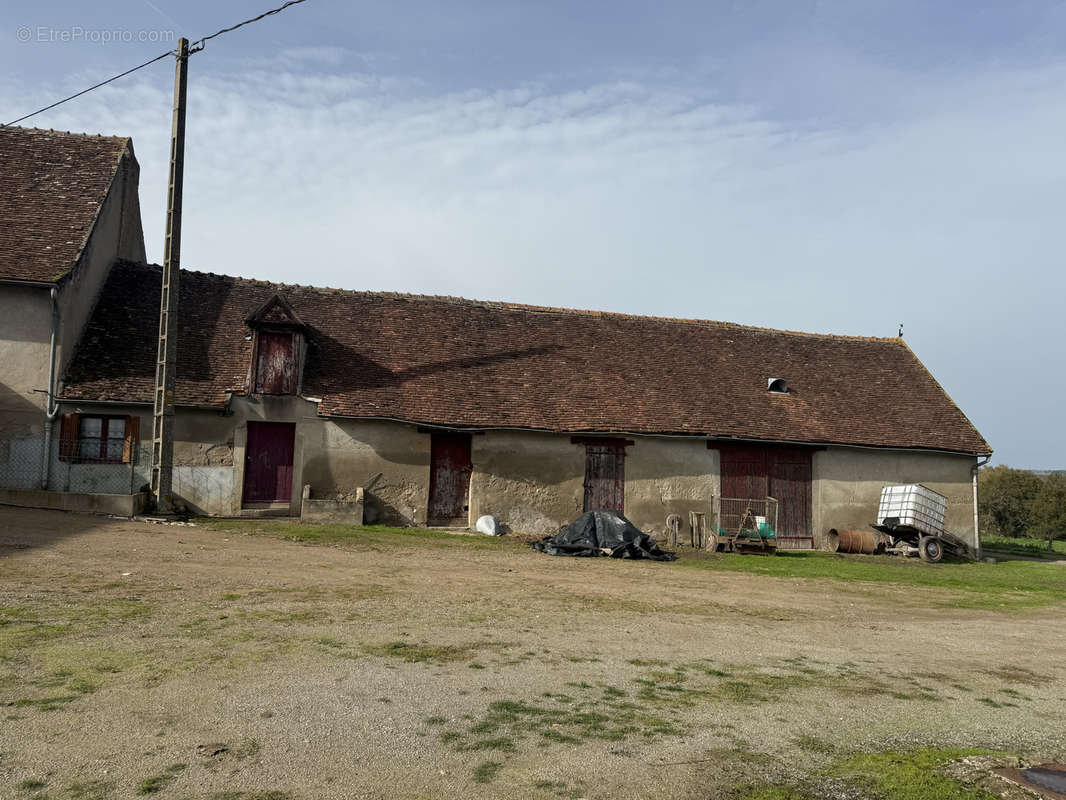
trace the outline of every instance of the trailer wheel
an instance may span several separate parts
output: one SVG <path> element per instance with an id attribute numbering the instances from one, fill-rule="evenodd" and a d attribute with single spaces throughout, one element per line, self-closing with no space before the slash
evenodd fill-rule
<path id="1" fill-rule="evenodd" d="M 936 563 L 942 560 L 943 554 L 943 546 L 938 538 L 930 536 L 921 536 L 918 547 L 921 559 L 929 563 Z"/>

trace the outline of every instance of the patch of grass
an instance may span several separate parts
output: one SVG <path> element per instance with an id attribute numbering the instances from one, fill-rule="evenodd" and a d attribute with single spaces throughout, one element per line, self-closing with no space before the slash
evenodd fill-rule
<path id="1" fill-rule="evenodd" d="M 481 670 L 486 669 L 485 665 L 475 662 L 473 662 L 468 665 L 469 669 Z"/>
<path id="2" fill-rule="evenodd" d="M 47 782 L 39 779 L 31 779 L 24 779 L 19 783 L 17 788 L 22 791 L 31 791 L 44 788 L 49 784 Z"/>
<path id="3" fill-rule="evenodd" d="M 141 795 L 145 795 L 157 793 L 161 791 L 174 781 L 179 773 L 185 769 L 186 765 L 182 763 L 175 763 L 167 767 L 163 772 L 153 776 L 146 777 L 139 782 L 137 788 L 137 794 Z"/>
<path id="4" fill-rule="evenodd" d="M 986 697 L 977 698 L 977 702 L 981 703 L 993 709 L 1010 708 L 1015 708 L 1019 707 L 1018 704 L 1006 701 L 1002 701 Z"/>
<path id="5" fill-rule="evenodd" d="M 969 789 L 959 781 L 940 774 L 939 769 L 947 763 L 967 756 L 988 754 L 988 751 L 975 749 L 922 749 L 903 753 L 891 752 L 858 755 L 843 761 L 830 770 L 830 774 L 885 797 L 913 800 L 996 800 L 993 796 L 979 789 Z"/>
<path id="6" fill-rule="evenodd" d="M 1061 558 L 1066 556 L 1066 540 L 1054 540 L 1053 549 L 1049 550 L 1046 540 L 990 536 L 981 536 L 982 548 L 992 551 L 1016 555 L 1022 555 L 1045 558 Z"/>
<path id="7" fill-rule="evenodd" d="M 493 761 L 486 761 L 474 768 L 473 773 L 474 779 L 477 783 L 486 784 L 492 782 L 503 765 L 499 762 Z"/>
<path id="8" fill-rule="evenodd" d="M 481 645 L 469 645 L 465 646 L 417 644 L 398 641 L 379 645 L 364 645 L 363 649 L 370 654 L 381 656 L 401 659 L 405 662 L 413 663 L 424 662 L 438 664 L 443 664 L 465 660 Z"/>
<path id="9" fill-rule="evenodd" d="M 793 737 L 792 742 L 798 747 L 807 752 L 825 755 L 831 755 L 836 753 L 837 749 L 833 744 L 811 735 L 804 734 Z"/>
<path id="10" fill-rule="evenodd" d="M 401 528 L 385 526 L 365 526 L 334 524 L 306 524 L 269 520 L 224 520 L 212 518 L 200 518 L 195 521 L 199 526 L 208 530 L 225 531 L 235 534 L 263 536 L 306 544 L 333 546 L 357 549 L 376 549 L 402 547 L 454 547 L 479 550 L 524 549 L 524 542 L 508 537 L 469 536 L 422 528 Z"/>
<path id="11" fill-rule="evenodd" d="M 87 781 L 74 781 L 65 785 L 64 789 L 69 800 L 110 800 L 116 787 L 114 782 L 107 780 L 89 780 Z"/>
<path id="12" fill-rule="evenodd" d="M 20 708 L 32 707 L 40 711 L 55 711 L 60 709 L 80 698 L 80 694 L 72 695 L 59 695 L 37 698 L 20 698 L 14 702 L 14 706 Z"/>
<path id="13" fill-rule="evenodd" d="M 736 800 L 812 800 L 811 795 L 799 789 L 791 787 L 756 787 L 743 790 Z"/>
<path id="14" fill-rule="evenodd" d="M 729 554 L 704 557 L 699 553 L 680 559 L 677 564 L 684 567 L 708 570 L 753 573 L 772 577 L 814 579 L 848 583 L 865 582 L 874 584 L 886 583 L 946 590 L 941 601 L 931 603 L 939 607 L 1005 610 L 1030 608 L 1062 603 L 1066 593 L 1066 571 L 1060 565 L 1018 561 L 996 563 L 948 562 L 932 565 L 913 559 L 884 556 L 855 556 L 814 551 L 779 551 L 774 557 L 757 559 L 742 555 Z"/>

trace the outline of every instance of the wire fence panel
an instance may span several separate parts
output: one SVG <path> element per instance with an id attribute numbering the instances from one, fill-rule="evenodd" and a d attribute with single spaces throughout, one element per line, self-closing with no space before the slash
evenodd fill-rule
<path id="1" fill-rule="evenodd" d="M 124 453 L 120 440 L 117 445 L 109 441 L 62 443 L 57 436 L 50 441 L 46 485 L 44 481 L 45 466 L 43 462 L 44 438 L 39 436 L 0 440 L 0 488 L 17 489 L 46 489 L 54 491 L 109 494 L 129 494 L 137 492 L 150 481 L 151 459 L 150 445 L 136 443 L 128 454 Z"/>

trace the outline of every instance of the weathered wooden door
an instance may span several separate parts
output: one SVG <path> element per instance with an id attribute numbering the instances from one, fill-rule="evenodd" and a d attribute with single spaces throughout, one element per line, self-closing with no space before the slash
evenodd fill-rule
<path id="1" fill-rule="evenodd" d="M 244 504 L 288 503 L 291 499 L 293 473 L 295 425 L 291 423 L 248 422 L 244 477 L 243 500 Z"/>
<path id="2" fill-rule="evenodd" d="M 431 456 L 428 519 L 430 525 L 466 526 L 468 522 L 470 476 L 472 472 L 471 434 L 433 433 L 431 440 Z"/>
<path id="3" fill-rule="evenodd" d="M 808 549 L 813 547 L 813 538 L 811 518 L 812 492 L 812 462 L 810 450 L 782 449 L 774 453 L 769 473 L 769 494 L 779 500 L 777 533 L 779 547 L 794 549 Z"/>
<path id="4" fill-rule="evenodd" d="M 294 348 L 294 336 L 292 332 L 279 332 L 261 331 L 258 335 L 258 354 L 255 387 L 256 393 L 273 394 L 294 394 L 297 388 L 297 372 Z"/>
<path id="5" fill-rule="evenodd" d="M 812 488 L 811 483 L 811 453 L 810 449 L 741 444 L 731 445 L 722 444 L 719 448 L 721 456 L 721 497 L 726 498 L 749 498 L 760 499 L 770 496 L 779 501 L 776 531 L 779 546 L 783 548 L 809 548 L 813 546 L 811 523 Z"/>
<path id="6" fill-rule="evenodd" d="M 586 461 L 584 485 L 584 511 L 602 510 L 613 510 L 620 514 L 624 513 L 624 469 L 625 447 L 623 443 L 604 442 L 586 444 Z"/>

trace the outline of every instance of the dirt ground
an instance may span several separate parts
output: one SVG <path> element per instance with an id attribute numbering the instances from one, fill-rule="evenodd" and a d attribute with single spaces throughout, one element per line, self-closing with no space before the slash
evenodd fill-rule
<path id="1" fill-rule="evenodd" d="M 184 797 L 247 800 L 258 798 L 725 798 L 742 785 L 803 775 L 849 753 L 921 746 L 986 747 L 1047 760 L 1066 759 L 1066 605 L 1002 612 L 934 607 L 948 589 L 791 579 L 693 569 L 677 564 L 550 558 L 513 542 L 377 535 L 340 547 L 301 544 L 258 535 L 0 507 L 0 792 L 2 798 Z"/>

